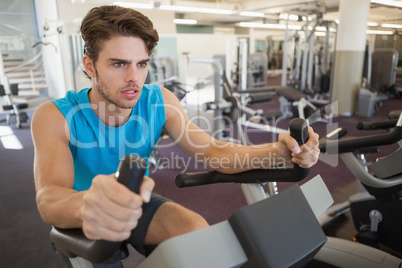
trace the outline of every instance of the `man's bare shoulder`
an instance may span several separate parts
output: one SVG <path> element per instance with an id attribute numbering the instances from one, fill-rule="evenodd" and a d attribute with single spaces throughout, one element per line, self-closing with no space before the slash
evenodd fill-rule
<path id="1" fill-rule="evenodd" d="M 183 107 L 177 97 L 169 90 L 163 87 L 161 87 L 161 89 L 164 101 L 165 109 L 166 119 L 168 119 L 173 116 L 174 117 L 178 116 L 183 117 L 184 113 Z"/>
<path id="2" fill-rule="evenodd" d="M 177 97 L 173 94 L 173 92 L 166 88 L 161 86 L 161 90 L 165 103 L 169 103 L 173 101 L 178 101 Z"/>
<path id="3" fill-rule="evenodd" d="M 63 120 L 63 118 L 64 118 L 59 110 L 55 104 L 51 102 L 47 102 L 45 103 L 40 105 L 34 112 L 32 120 L 32 123 L 38 123 L 38 121 L 47 120 Z"/>
<path id="4" fill-rule="evenodd" d="M 35 111 L 32 118 L 31 125 L 31 129 L 34 139 L 40 136 L 55 135 L 57 136 L 62 135 L 65 137 L 66 126 L 66 122 L 65 118 L 55 104 L 51 102 L 47 102 L 39 106 Z"/>

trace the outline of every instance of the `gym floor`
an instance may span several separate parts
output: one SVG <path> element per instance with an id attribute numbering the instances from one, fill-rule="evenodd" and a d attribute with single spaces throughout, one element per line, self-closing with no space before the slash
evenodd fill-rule
<path id="1" fill-rule="evenodd" d="M 47 268 L 60 267 L 58 257 L 51 247 L 49 236 L 50 226 L 46 225 L 41 219 L 36 208 L 33 175 L 33 160 L 34 150 L 31 137 L 29 124 L 20 129 L 9 127 L 4 122 L 0 126 L 0 138 L 2 142 L 16 137 L 24 148 L 20 149 L 6 149 L 4 143 L 0 143 L 0 168 L 1 172 L 0 183 L 0 267 L 36 267 Z M 245 201 L 239 186 L 232 184 L 202 186 L 197 188 L 179 189 L 174 184 L 174 177 L 182 171 L 178 169 L 151 169 L 151 175 L 156 181 L 155 191 L 201 214 L 212 224 L 226 219 L 237 209 L 245 205 Z M 355 180 L 351 174 L 341 162 L 334 167 L 320 161 L 312 170 L 307 180 L 319 173 L 322 176 L 333 196 L 336 203 L 346 200 L 348 196 L 357 191 Z M 372 118 L 361 118 L 357 116 L 345 117 L 338 117 L 335 121 L 341 126 L 347 126 L 351 135 L 358 135 L 353 126 L 359 121 L 373 121 L 386 119 L 389 111 L 402 108 L 402 99 L 392 98 L 383 103 L 382 107 L 376 111 Z M 325 228 L 328 235 L 351 239 L 355 233 L 354 228 L 350 220 L 350 215 L 346 214 Z M 161 157 L 169 157 L 172 153 L 182 156 L 183 152 L 175 148 L 160 149 Z M 124 261 L 128 266 L 134 267 L 143 257 L 131 257 Z M 313 126 L 321 136 L 325 135 L 326 128 L 324 123 L 317 123 Z M 279 190 L 286 188 L 290 184 L 279 184 Z M 266 137 L 260 136 L 255 141 L 266 141 Z M 392 146 L 383 150 L 385 152 L 396 148 Z M 188 171 L 197 170 L 194 165 Z M 271 105 L 278 105 L 274 101 Z M 29 111 L 30 118 L 33 111 Z M 373 160 L 376 155 L 370 156 Z"/>

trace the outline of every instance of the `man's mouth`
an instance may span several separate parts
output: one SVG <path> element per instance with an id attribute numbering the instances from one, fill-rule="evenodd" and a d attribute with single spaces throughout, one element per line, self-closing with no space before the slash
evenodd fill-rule
<path id="1" fill-rule="evenodd" d="M 126 90 L 122 91 L 122 94 L 126 96 L 128 98 L 134 98 L 139 94 L 139 90 L 133 89 L 128 89 L 130 90 Z"/>

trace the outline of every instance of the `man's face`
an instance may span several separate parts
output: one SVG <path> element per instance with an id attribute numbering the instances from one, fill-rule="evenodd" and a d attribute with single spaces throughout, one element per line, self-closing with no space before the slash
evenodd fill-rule
<path id="1" fill-rule="evenodd" d="M 104 43 L 96 63 L 93 67 L 93 71 L 91 75 L 93 84 L 94 96 L 97 101 L 105 101 L 109 104 L 113 104 L 120 108 L 126 109 L 130 109 L 135 106 L 139 98 L 148 73 L 148 68 L 149 56 L 144 42 L 141 38 L 134 37 L 116 36 Z"/>

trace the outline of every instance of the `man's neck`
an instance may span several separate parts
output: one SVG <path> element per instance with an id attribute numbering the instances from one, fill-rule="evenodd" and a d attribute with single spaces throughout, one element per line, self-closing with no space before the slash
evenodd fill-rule
<path id="1" fill-rule="evenodd" d="M 95 113 L 101 121 L 106 125 L 112 127 L 116 127 L 124 125 L 129 119 L 129 118 L 131 114 L 131 110 L 125 109 L 120 109 L 120 108 L 117 110 L 122 110 L 121 112 L 114 110 L 116 111 L 110 111 L 107 106 L 106 109 L 103 111 L 97 109 L 93 109 Z"/>
<path id="2" fill-rule="evenodd" d="M 131 114 L 132 109 L 126 109 L 120 108 L 106 100 L 99 100 L 95 97 L 93 93 L 93 88 L 89 93 L 89 100 L 92 108 L 94 112 L 98 117 L 106 126 L 115 127 L 122 126 L 128 121 Z"/>

